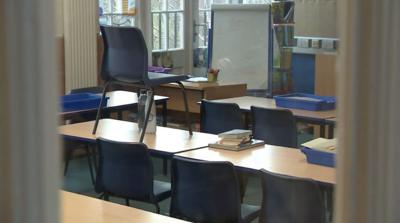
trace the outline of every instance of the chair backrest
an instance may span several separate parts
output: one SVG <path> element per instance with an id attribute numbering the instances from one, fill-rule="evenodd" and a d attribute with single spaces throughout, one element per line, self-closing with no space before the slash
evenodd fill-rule
<path id="1" fill-rule="evenodd" d="M 196 222 L 239 222 L 241 214 L 240 207 L 240 199 L 238 181 L 233 165 L 228 162 L 215 162 L 197 161 L 178 157 L 174 157 L 172 161 L 172 193 L 170 211 L 170 216 Z"/>
<path id="2" fill-rule="evenodd" d="M 107 81 L 114 80 L 130 83 L 144 82 L 148 80 L 147 69 L 148 71 L 148 50 L 142 33 L 139 28 L 131 27 L 122 27 L 100 26 L 100 29 L 102 34 L 104 46 L 104 51 L 102 63 L 102 78 Z"/>
<path id="3" fill-rule="evenodd" d="M 252 120 L 252 128 L 253 138 L 263 140 L 268 144 L 281 146 L 292 147 L 297 147 L 297 131 L 296 122 L 294 117 L 291 111 L 286 109 L 270 109 L 251 106 Z"/>
<path id="4" fill-rule="evenodd" d="M 153 168 L 150 156 L 146 145 L 142 143 L 126 143 L 116 142 L 100 138 L 97 139 L 97 143 L 99 154 L 99 167 L 97 175 L 95 190 L 99 193 L 104 192 L 116 196 L 138 200 L 149 200 L 154 196 L 153 189 Z"/>
<path id="5" fill-rule="evenodd" d="M 227 103 L 213 102 L 205 100 L 202 100 L 201 104 L 200 131 L 213 134 L 217 134 L 228 131 L 234 129 L 243 129 L 244 125 L 241 111 L 238 105 L 234 103 Z"/>
<path id="6" fill-rule="evenodd" d="M 276 222 L 289 223 L 321 223 L 325 222 L 325 207 L 321 191 L 316 182 L 310 179 L 297 178 L 275 174 L 265 170 L 261 170 L 263 190 L 263 199 L 260 220 L 261 223 L 271 223 Z"/>
<path id="7" fill-rule="evenodd" d="M 69 92 L 72 94 L 83 93 L 91 93 L 98 94 L 103 92 L 103 87 L 99 86 L 94 86 L 96 87 L 89 87 L 73 89 Z"/>

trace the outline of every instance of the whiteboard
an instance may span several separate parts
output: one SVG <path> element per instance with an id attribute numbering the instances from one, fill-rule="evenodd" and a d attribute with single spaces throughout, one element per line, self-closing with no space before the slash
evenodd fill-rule
<path id="1" fill-rule="evenodd" d="M 221 69 L 217 80 L 224 82 L 247 83 L 247 88 L 253 90 L 268 89 L 268 77 L 269 63 L 268 54 L 269 50 L 270 10 L 270 5 L 264 4 L 253 5 L 249 4 L 243 5 L 221 4 L 219 5 L 212 5 L 212 11 L 213 15 L 212 24 L 212 36 L 211 67 Z"/>

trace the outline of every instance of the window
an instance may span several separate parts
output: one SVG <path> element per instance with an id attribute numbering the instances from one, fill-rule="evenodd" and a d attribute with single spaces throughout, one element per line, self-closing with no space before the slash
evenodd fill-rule
<path id="1" fill-rule="evenodd" d="M 99 23 L 102 25 L 123 26 L 135 26 L 135 17 L 136 13 L 135 0 L 99 0 L 99 15 L 100 19 Z"/>
<path id="2" fill-rule="evenodd" d="M 158 50 L 162 51 L 174 49 L 183 49 L 184 43 L 183 35 L 184 17 L 184 0 L 151 0 L 152 31 L 153 50 Z"/>

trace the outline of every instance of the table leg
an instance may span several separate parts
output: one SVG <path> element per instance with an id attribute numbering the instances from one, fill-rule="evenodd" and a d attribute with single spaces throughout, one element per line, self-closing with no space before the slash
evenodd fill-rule
<path id="1" fill-rule="evenodd" d="M 118 120 L 122 120 L 123 116 L 123 115 L 122 111 L 118 111 L 117 114 L 117 118 Z"/>
<path id="2" fill-rule="evenodd" d="M 329 124 L 328 127 L 328 138 L 331 139 L 334 137 L 334 125 L 333 124 Z"/>
<path id="3" fill-rule="evenodd" d="M 167 125 L 167 101 L 165 100 L 162 104 L 162 124 L 165 128 Z"/>
<path id="4" fill-rule="evenodd" d="M 325 124 L 321 124 L 319 125 L 320 127 L 320 137 L 325 138 Z"/>

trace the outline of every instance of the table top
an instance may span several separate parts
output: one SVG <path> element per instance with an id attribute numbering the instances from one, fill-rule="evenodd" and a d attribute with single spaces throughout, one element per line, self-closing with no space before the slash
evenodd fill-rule
<path id="1" fill-rule="evenodd" d="M 244 97 L 226 98 L 228 99 L 211 100 L 217 102 L 231 103 L 235 103 L 239 105 L 240 109 L 247 111 L 250 111 L 250 106 L 255 106 L 267 108 L 280 108 L 282 107 L 277 107 L 275 103 L 275 100 L 271 98 L 267 98 L 250 96 L 242 96 Z M 285 108 L 281 108 L 284 109 L 288 109 L 292 111 L 294 116 L 299 117 L 318 119 L 325 119 L 332 118 L 336 117 L 336 111 L 334 110 L 322 111 L 312 111 L 297 109 Z"/>
<path id="2" fill-rule="evenodd" d="M 220 82 L 193 82 L 183 81 L 182 83 L 186 89 L 193 90 L 204 90 L 208 88 L 214 88 L 228 86 L 247 85 L 246 83 L 238 83 Z M 177 88 L 179 88 L 179 85 L 175 83 L 172 83 L 168 84 L 161 85 L 163 86 Z"/>
<path id="3" fill-rule="evenodd" d="M 94 121 L 65 125 L 59 127 L 59 133 L 65 137 L 83 141 L 94 142 L 96 138 L 100 137 L 116 141 L 127 142 L 138 142 L 140 137 L 137 123 L 130 122 L 111 119 L 102 119 L 99 123 L 96 135 L 92 135 L 92 130 L 94 125 Z M 189 150 L 208 146 L 209 143 L 214 142 L 218 140 L 218 136 L 211 134 L 195 132 L 190 136 L 188 131 L 184 130 L 170 128 L 157 126 L 156 133 L 152 134 L 146 133 L 143 142 L 151 149 L 159 152 L 172 154 L 175 153 Z"/>
<path id="4" fill-rule="evenodd" d="M 317 165 L 307 163 L 305 155 L 298 149 L 292 148 L 269 145 L 265 145 L 263 146 L 240 151 L 234 151 L 210 148 L 209 147 L 177 154 L 177 156 L 200 160 L 213 161 L 228 161 L 232 163 L 236 166 L 254 170 L 265 169 L 271 172 L 297 177 L 310 178 L 316 181 L 331 184 L 335 184 L 336 181 L 335 176 L 336 172 L 335 168 L 328 167 Z"/>
<path id="5" fill-rule="evenodd" d="M 119 90 L 117 91 L 113 91 L 109 92 L 108 91 L 106 95 L 110 98 L 107 101 L 107 105 L 104 109 L 115 109 L 127 107 L 138 103 L 138 98 L 137 93 L 133 92 Z M 88 109 L 76 111 L 65 112 L 61 112 L 60 115 L 65 116 L 79 113 L 97 111 L 97 107 L 92 109 Z M 165 101 L 169 99 L 169 97 L 156 95 L 155 94 L 154 99 L 156 103 L 158 102 Z"/>
<path id="6" fill-rule="evenodd" d="M 158 223 L 184 223 L 185 221 L 149 212 L 131 207 L 121 205 L 73 193 L 61 191 L 61 215 L 62 223 L 76 223 L 80 222 L 85 223 Z"/>

